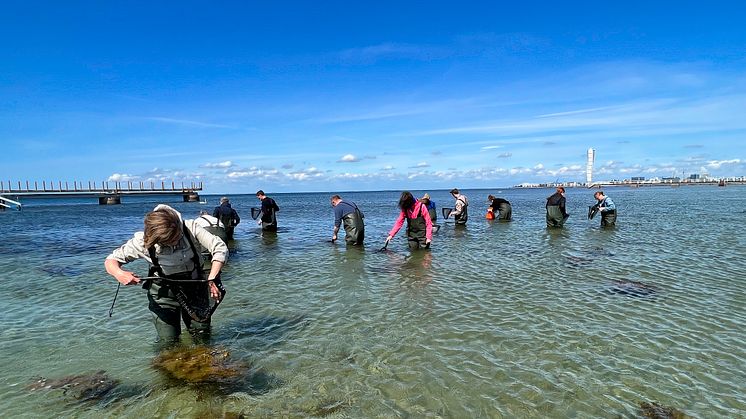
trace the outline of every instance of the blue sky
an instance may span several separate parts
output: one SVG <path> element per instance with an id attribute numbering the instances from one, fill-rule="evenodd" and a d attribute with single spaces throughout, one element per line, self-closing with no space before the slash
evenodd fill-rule
<path id="1" fill-rule="evenodd" d="M 615 5 L 586 2 L 548 5 L 543 2 L 500 3 L 406 2 L 51 2 L 13 1 L 3 3 L 0 25 L 0 176 L 4 180 L 63 180 L 205 181 L 208 193 L 251 193 L 260 188 L 272 192 L 490 187 L 502 187 L 527 182 L 583 180 L 586 149 L 596 148 L 596 179 L 666 176 L 703 171 L 717 176 L 746 175 L 746 9 L 737 2 L 625 2 Z"/>

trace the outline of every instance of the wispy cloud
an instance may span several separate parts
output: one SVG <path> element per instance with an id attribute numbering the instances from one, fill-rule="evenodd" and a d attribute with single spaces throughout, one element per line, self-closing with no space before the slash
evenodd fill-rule
<path id="1" fill-rule="evenodd" d="M 229 161 L 225 161 L 216 163 L 207 163 L 200 166 L 200 167 L 204 168 L 213 169 L 225 169 L 230 168 L 234 166 L 233 162 Z"/>
<path id="2" fill-rule="evenodd" d="M 510 158 L 512 155 L 512 153 L 508 152 L 504 152 L 506 153 L 502 153 L 497 156 L 499 158 Z"/>
<path id="3" fill-rule="evenodd" d="M 427 61 L 445 57 L 451 54 L 449 49 L 438 46 L 409 44 L 403 43 L 382 43 L 380 44 L 348 49 L 339 52 L 338 57 L 343 63 L 352 64 L 373 64 L 381 60 L 390 59 L 399 59 L 422 60 Z"/>
<path id="4" fill-rule="evenodd" d="M 475 105 L 476 101 L 472 98 L 461 98 L 452 100 L 415 102 L 404 100 L 399 103 L 393 103 L 384 105 L 371 109 L 363 109 L 355 113 L 345 113 L 334 115 L 317 117 L 309 119 L 308 122 L 327 123 L 339 123 L 376 120 L 403 117 L 416 115 L 437 114 L 451 111 L 455 108 L 463 108 Z"/>
<path id="5" fill-rule="evenodd" d="M 221 128 L 232 129 L 239 128 L 234 126 L 228 125 L 211 123 L 199 121 L 192 120 L 178 119 L 162 117 L 146 117 L 147 120 L 169 124 L 183 125 L 190 126 L 206 128 Z"/>

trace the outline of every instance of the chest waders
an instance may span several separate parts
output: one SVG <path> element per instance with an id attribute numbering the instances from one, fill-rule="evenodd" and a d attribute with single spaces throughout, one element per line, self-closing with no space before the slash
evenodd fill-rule
<path id="1" fill-rule="evenodd" d="M 546 207 L 546 222 L 548 227 L 562 227 L 567 218 L 562 212 L 559 205 L 551 205 Z"/>
<path id="2" fill-rule="evenodd" d="M 223 224 L 226 238 L 229 240 L 233 240 L 234 229 L 237 224 L 235 219 L 233 216 L 233 211 L 228 211 L 227 213 L 222 209 L 221 209 L 218 217 L 219 221 Z M 229 209 L 228 207 L 224 209 Z"/>
<path id="3" fill-rule="evenodd" d="M 262 217 L 262 231 L 272 231 L 277 232 L 277 221 L 274 209 L 273 211 L 271 209 L 269 214 Z"/>
<path id="4" fill-rule="evenodd" d="M 512 218 L 512 208 L 511 204 L 503 202 L 499 204 L 498 209 L 499 213 L 498 218 L 498 220 L 506 221 L 510 221 Z"/>
<path id="5" fill-rule="evenodd" d="M 459 199 L 463 204 L 462 208 L 462 212 L 454 217 L 455 224 L 460 225 L 465 225 L 468 219 L 468 205 L 464 200 L 460 199 Z"/>
<path id="6" fill-rule="evenodd" d="M 364 222 L 362 213 L 357 206 L 343 201 L 339 204 L 346 204 L 353 207 L 353 211 L 342 217 L 342 221 L 345 232 L 345 243 L 353 245 L 362 245 L 364 240 Z"/>
<path id="7" fill-rule="evenodd" d="M 206 227 L 202 227 L 210 233 L 218 237 L 225 242 L 228 240 L 227 234 L 225 228 L 219 225 L 223 222 L 218 219 L 218 223 L 212 223 L 211 220 L 204 216 L 199 217 L 204 220 L 210 224 Z M 223 223 L 223 226 L 227 225 Z"/>
<path id="8" fill-rule="evenodd" d="M 225 295 L 226 291 L 219 276 L 213 281 L 221 293 L 220 299 L 211 308 L 210 303 L 208 281 L 204 276 L 201 260 L 190 233 L 183 223 L 182 231 L 190 246 L 194 268 L 189 272 L 184 272 L 168 275 L 164 273 L 156 255 L 155 248 L 151 246 L 148 251 L 153 266 L 149 270 L 148 277 L 154 277 L 143 282 L 143 288 L 148 289 L 149 310 L 155 315 L 154 322 L 159 336 L 162 340 L 171 341 L 175 340 L 181 334 L 181 319 L 189 330 L 194 336 L 198 331 L 204 338 L 208 337 L 210 318 Z"/>
<path id="9" fill-rule="evenodd" d="M 617 218 L 616 210 L 614 209 L 615 210 L 602 211 L 601 214 L 601 226 L 603 227 L 610 226 L 614 226 Z"/>
<path id="10" fill-rule="evenodd" d="M 405 210 L 405 215 L 407 223 L 407 229 L 406 231 L 408 242 L 410 249 L 418 249 L 422 247 L 426 247 L 426 222 L 421 213 L 421 206 L 418 210 L 418 215 L 414 218 L 410 218 Z"/>

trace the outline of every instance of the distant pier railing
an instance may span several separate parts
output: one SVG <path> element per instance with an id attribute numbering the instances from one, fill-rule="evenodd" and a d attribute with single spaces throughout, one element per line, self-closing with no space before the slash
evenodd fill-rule
<path id="1" fill-rule="evenodd" d="M 105 181 L 99 182 L 90 181 L 86 182 L 75 181 L 71 182 L 65 181 L 50 182 L 44 181 L 6 181 L 0 181 L 0 195 L 17 198 L 34 196 L 38 197 L 97 196 L 100 204 L 117 204 L 121 203 L 120 195 L 182 195 L 185 202 L 194 202 L 199 201 L 198 192 L 202 191 L 203 185 L 202 181 L 188 183 L 171 181 L 151 182 L 136 181 L 114 182 Z"/>

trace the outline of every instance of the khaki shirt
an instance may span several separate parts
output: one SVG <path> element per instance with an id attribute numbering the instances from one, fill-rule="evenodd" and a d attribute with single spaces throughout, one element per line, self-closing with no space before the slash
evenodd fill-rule
<path id="1" fill-rule="evenodd" d="M 193 253 L 186 238 L 182 236 L 180 242 L 175 246 L 162 246 L 156 243 L 155 250 L 158 261 L 166 275 L 194 271 Z M 226 262 L 229 249 L 223 241 L 200 226 L 193 220 L 186 220 L 185 225 L 192 234 L 198 252 L 206 251 L 210 253 L 213 261 Z M 139 259 L 144 259 L 152 265 L 152 261 L 144 244 L 144 232 L 136 232 L 134 237 L 110 254 L 106 259 L 113 259 L 123 264 Z M 201 261 L 202 257 L 198 255 Z"/>

